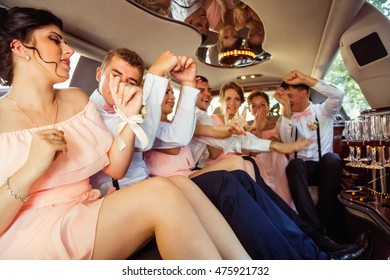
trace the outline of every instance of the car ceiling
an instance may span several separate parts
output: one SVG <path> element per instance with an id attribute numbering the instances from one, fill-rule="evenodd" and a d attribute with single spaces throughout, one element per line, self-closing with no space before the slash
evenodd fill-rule
<path id="1" fill-rule="evenodd" d="M 198 73 L 208 78 L 213 89 L 218 89 L 223 83 L 233 80 L 242 75 L 261 74 L 260 78 L 242 80 L 238 82 L 247 88 L 260 87 L 264 90 L 272 89 L 279 85 L 284 75 L 292 69 L 298 69 L 317 78 L 323 78 L 331 62 L 337 53 L 340 37 L 364 4 L 363 0 L 241 0 L 252 8 L 260 17 L 264 23 L 266 34 L 263 48 L 272 54 L 272 58 L 267 62 L 243 68 L 227 69 L 210 66 L 198 62 Z M 195 52 L 201 43 L 201 35 L 191 26 L 166 18 L 158 17 L 124 0 L 97 1 L 93 0 L 0 0 L 0 3 L 8 7 L 17 6 L 27 6 L 48 9 L 60 17 L 64 22 L 65 31 L 69 44 L 82 54 L 97 60 L 101 60 L 107 50 L 119 47 L 126 47 L 135 51 L 142 56 L 149 67 L 162 51 L 170 50 L 175 53 L 196 58 Z"/>

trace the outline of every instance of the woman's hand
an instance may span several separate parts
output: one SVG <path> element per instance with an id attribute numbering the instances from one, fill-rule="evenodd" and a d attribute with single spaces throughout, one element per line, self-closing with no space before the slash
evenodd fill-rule
<path id="1" fill-rule="evenodd" d="M 115 76 L 111 74 L 109 83 L 110 91 L 116 106 L 128 117 L 139 114 L 140 113 L 140 109 L 142 105 L 142 97 L 143 93 L 141 88 L 137 86 L 122 82 L 121 81 L 119 76 Z"/>
<path id="2" fill-rule="evenodd" d="M 246 135 L 246 130 L 247 122 L 242 119 L 238 117 L 235 117 L 228 121 L 229 130 L 231 134 L 235 134 L 239 135 L 243 134 Z"/>
<path id="3" fill-rule="evenodd" d="M 268 121 L 266 111 L 267 110 L 263 107 L 256 111 L 254 122 L 256 122 L 255 123 L 256 132 L 259 136 L 263 130 L 266 126 Z"/>
<path id="4" fill-rule="evenodd" d="M 25 165 L 27 168 L 28 166 L 27 170 L 33 170 L 37 173 L 34 173 L 35 179 L 36 179 L 42 176 L 50 166 L 54 160 L 56 160 L 62 153 L 66 153 L 66 141 L 64 136 L 64 132 L 56 129 L 49 129 L 36 132 L 32 137 L 30 149 L 27 161 Z"/>
<path id="5" fill-rule="evenodd" d="M 229 130 L 233 133 L 231 134 L 242 134 L 246 135 L 246 133 L 248 126 L 246 119 L 247 112 L 247 108 L 244 108 L 240 116 L 239 112 L 237 112 L 235 116 L 231 119 L 228 121 L 227 125 L 231 126 Z"/>

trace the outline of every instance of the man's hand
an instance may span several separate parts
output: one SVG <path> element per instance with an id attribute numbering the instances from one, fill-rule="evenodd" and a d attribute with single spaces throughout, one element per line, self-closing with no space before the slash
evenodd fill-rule
<path id="1" fill-rule="evenodd" d="M 283 116 L 290 119 L 291 118 L 291 114 L 290 99 L 285 89 L 281 87 L 279 87 L 274 94 L 274 98 L 283 106 Z"/>
<path id="2" fill-rule="evenodd" d="M 301 84 L 305 84 L 311 87 L 315 86 L 315 84 L 319 81 L 309 76 L 305 75 L 301 72 L 297 70 L 294 70 L 290 72 L 285 76 L 284 80 L 287 84 L 296 85 Z"/>
<path id="3" fill-rule="evenodd" d="M 128 117 L 139 114 L 140 109 L 142 105 L 142 95 L 143 93 L 140 87 L 122 82 L 121 81 L 119 76 L 114 77 L 111 73 L 109 83 L 110 91 L 116 106 Z"/>
<path id="4" fill-rule="evenodd" d="M 169 51 L 164 51 L 166 52 L 162 52 L 150 68 L 149 68 L 148 72 L 154 75 L 159 76 L 165 76 L 169 74 L 174 68 L 180 69 L 179 60 L 179 58 L 171 52 Z"/>
<path id="5" fill-rule="evenodd" d="M 294 152 L 299 151 L 305 148 L 311 144 L 313 142 L 310 140 L 304 140 L 298 139 L 297 141 L 288 143 L 284 143 L 276 141 L 272 141 L 270 145 L 270 149 L 280 153 L 287 154 L 293 153 Z"/>
<path id="6" fill-rule="evenodd" d="M 178 56 L 178 60 L 179 60 L 178 64 L 170 73 L 173 78 L 179 81 L 184 85 L 195 87 L 195 82 L 197 70 L 196 63 L 192 58 L 189 58 L 185 56 Z"/>
<path id="7" fill-rule="evenodd" d="M 169 74 L 175 79 L 180 82 L 184 85 L 195 87 L 196 72 L 197 70 L 196 66 L 196 62 L 191 58 L 184 56 L 178 56 L 169 51 L 166 51 L 161 54 L 149 69 L 148 72 L 154 75 L 161 76 L 166 76 Z"/>

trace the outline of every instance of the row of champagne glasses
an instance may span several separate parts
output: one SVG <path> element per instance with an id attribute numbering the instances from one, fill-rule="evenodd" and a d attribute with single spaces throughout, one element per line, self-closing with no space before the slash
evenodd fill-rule
<path id="1" fill-rule="evenodd" d="M 366 117 L 345 121 L 345 127 L 343 133 L 343 135 L 347 141 L 380 141 L 384 140 L 386 141 L 390 140 L 390 115 L 372 115 Z"/>

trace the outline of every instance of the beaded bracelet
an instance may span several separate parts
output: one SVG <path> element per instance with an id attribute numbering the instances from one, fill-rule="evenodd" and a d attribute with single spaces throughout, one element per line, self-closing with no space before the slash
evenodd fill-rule
<path id="1" fill-rule="evenodd" d="M 26 197 L 21 197 L 17 195 L 17 194 L 13 192 L 9 184 L 9 176 L 6 180 L 5 184 L 7 189 L 10 196 L 24 203 L 27 202 L 30 197 L 30 195 L 24 196 Z"/>

